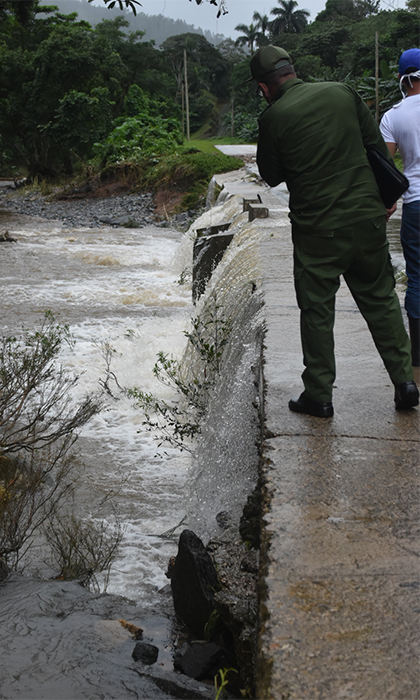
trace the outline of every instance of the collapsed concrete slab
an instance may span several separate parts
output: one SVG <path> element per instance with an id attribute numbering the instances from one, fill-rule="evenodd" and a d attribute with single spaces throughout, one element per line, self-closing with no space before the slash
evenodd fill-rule
<path id="1" fill-rule="evenodd" d="M 233 233 L 225 233 L 230 226 L 230 222 L 197 230 L 197 237 L 194 242 L 193 253 L 193 277 L 192 294 L 194 303 L 201 297 L 213 272 L 222 259 L 227 248 L 231 242 L 233 237 Z"/>

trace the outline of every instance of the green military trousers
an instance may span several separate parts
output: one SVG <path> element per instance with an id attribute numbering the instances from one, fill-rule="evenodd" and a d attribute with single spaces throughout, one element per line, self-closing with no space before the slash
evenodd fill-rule
<path id="1" fill-rule="evenodd" d="M 332 389 L 335 376 L 334 340 L 333 331 L 335 311 L 335 296 L 340 284 L 340 274 L 344 278 L 358 307 L 367 323 L 377 348 L 394 385 L 413 380 L 410 344 L 404 325 L 399 300 L 395 291 L 395 281 L 389 254 L 385 218 L 381 217 L 370 220 L 360 221 L 336 230 L 308 233 L 294 227 L 292 232 L 294 248 L 294 272 L 296 295 L 301 314 L 301 337 L 305 369 L 302 375 L 306 396 L 316 401 L 327 402 L 332 401 Z"/>

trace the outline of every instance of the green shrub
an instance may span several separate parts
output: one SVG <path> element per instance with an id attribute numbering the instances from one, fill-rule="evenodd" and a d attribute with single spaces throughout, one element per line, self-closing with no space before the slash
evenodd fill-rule
<path id="1" fill-rule="evenodd" d="M 163 187 L 180 192 L 187 192 L 179 208 L 180 210 L 193 209 L 204 204 L 207 192 L 208 185 L 213 175 L 217 173 L 227 172 L 243 167 L 243 161 L 237 158 L 219 153 L 204 153 L 186 145 L 184 148 L 168 154 L 163 157 L 159 156 L 143 161 L 143 171 L 138 180 L 138 187 L 144 190 L 156 190 Z"/>
<path id="2" fill-rule="evenodd" d="M 106 137 L 112 126 L 112 107 L 115 103 L 110 101 L 108 88 L 96 87 L 88 94 L 72 90 L 67 93 L 61 98 L 53 120 L 49 122 L 44 126 L 39 126 L 40 132 L 51 138 L 52 142 L 65 149 L 69 149 L 80 158 L 90 157 L 93 143 Z"/>
<path id="3" fill-rule="evenodd" d="M 22 548 L 30 546 L 33 534 L 57 508 L 71 490 L 73 459 L 71 451 L 79 430 L 100 410 L 101 402 L 97 396 L 89 395 L 77 403 L 71 394 L 79 378 L 66 372 L 57 364 L 63 344 L 72 342 L 68 327 L 58 324 L 51 312 L 47 312 L 40 328 L 34 331 L 24 331 L 21 337 L 6 336 L 0 339 L 0 556 L 8 565 L 17 566 Z"/>
<path id="4" fill-rule="evenodd" d="M 178 402 L 169 404 L 153 394 L 144 392 L 135 387 L 127 391 L 128 395 L 135 400 L 135 405 L 142 410 L 145 417 L 143 424 L 149 432 L 155 430 L 158 434 L 159 446 L 166 442 L 183 450 L 191 451 L 188 442 L 200 433 L 202 421 L 206 413 L 210 395 L 220 370 L 223 353 L 228 341 L 232 325 L 231 319 L 225 316 L 215 297 L 212 295 L 202 316 L 191 319 L 191 330 L 183 332 L 188 340 L 188 351 L 191 355 L 187 369 L 176 359 L 160 352 L 153 370 L 155 377 L 163 384 L 175 390 L 180 398 Z"/>
<path id="5" fill-rule="evenodd" d="M 234 120 L 234 131 L 235 137 L 241 141 L 241 142 L 256 143 L 258 139 L 258 117 L 261 113 L 262 110 L 257 107 L 249 111 L 242 107 L 236 110 Z M 230 126 L 230 115 L 225 116 L 225 122 L 226 126 Z"/>
<path id="6" fill-rule="evenodd" d="M 125 118 L 123 122 L 114 128 L 103 143 L 95 143 L 93 149 L 95 156 L 101 160 L 103 164 L 127 161 L 138 163 L 148 157 L 171 153 L 181 145 L 183 141 L 179 120 L 172 118 L 167 118 L 157 115 L 151 116 L 144 113 L 138 116 Z"/>
<path id="7" fill-rule="evenodd" d="M 144 186 L 154 188 L 166 185 L 181 191 L 200 186 L 205 190 L 213 175 L 217 173 L 227 172 L 243 167 L 243 161 L 237 158 L 219 153 L 204 153 L 186 146 L 186 151 L 173 153 L 157 160 L 147 171 L 144 177 Z"/>
<path id="8" fill-rule="evenodd" d="M 55 511 L 45 524 L 43 531 L 50 548 L 51 556 L 51 564 L 57 573 L 56 578 L 62 580 L 78 580 L 81 585 L 96 592 L 106 591 L 109 580 L 110 571 L 117 555 L 119 546 L 123 536 L 123 531 L 118 517 L 114 517 L 114 523 L 112 527 L 107 523 L 90 519 L 82 521 L 73 514 L 65 516 Z M 101 573 L 103 580 L 103 589 L 98 578 Z"/>

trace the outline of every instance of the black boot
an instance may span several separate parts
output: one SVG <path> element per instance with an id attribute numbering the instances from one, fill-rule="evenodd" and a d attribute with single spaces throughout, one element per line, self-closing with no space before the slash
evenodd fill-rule
<path id="1" fill-rule="evenodd" d="M 416 367 L 420 366 L 420 319 L 415 319 L 408 317 L 409 324 L 409 328 L 410 338 L 411 342 L 412 366 Z"/>
<path id="2" fill-rule="evenodd" d="M 397 410 L 407 410 L 419 405 L 419 392 L 415 382 L 413 381 L 408 381 L 395 386 L 395 406 Z"/>

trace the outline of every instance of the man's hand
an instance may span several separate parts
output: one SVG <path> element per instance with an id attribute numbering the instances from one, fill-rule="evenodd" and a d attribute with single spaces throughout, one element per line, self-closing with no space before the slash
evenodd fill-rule
<path id="1" fill-rule="evenodd" d="M 387 214 L 386 221 L 390 220 L 389 219 L 396 210 L 397 208 L 397 203 L 393 203 L 395 204 L 390 208 L 386 210 L 387 212 Z"/>

